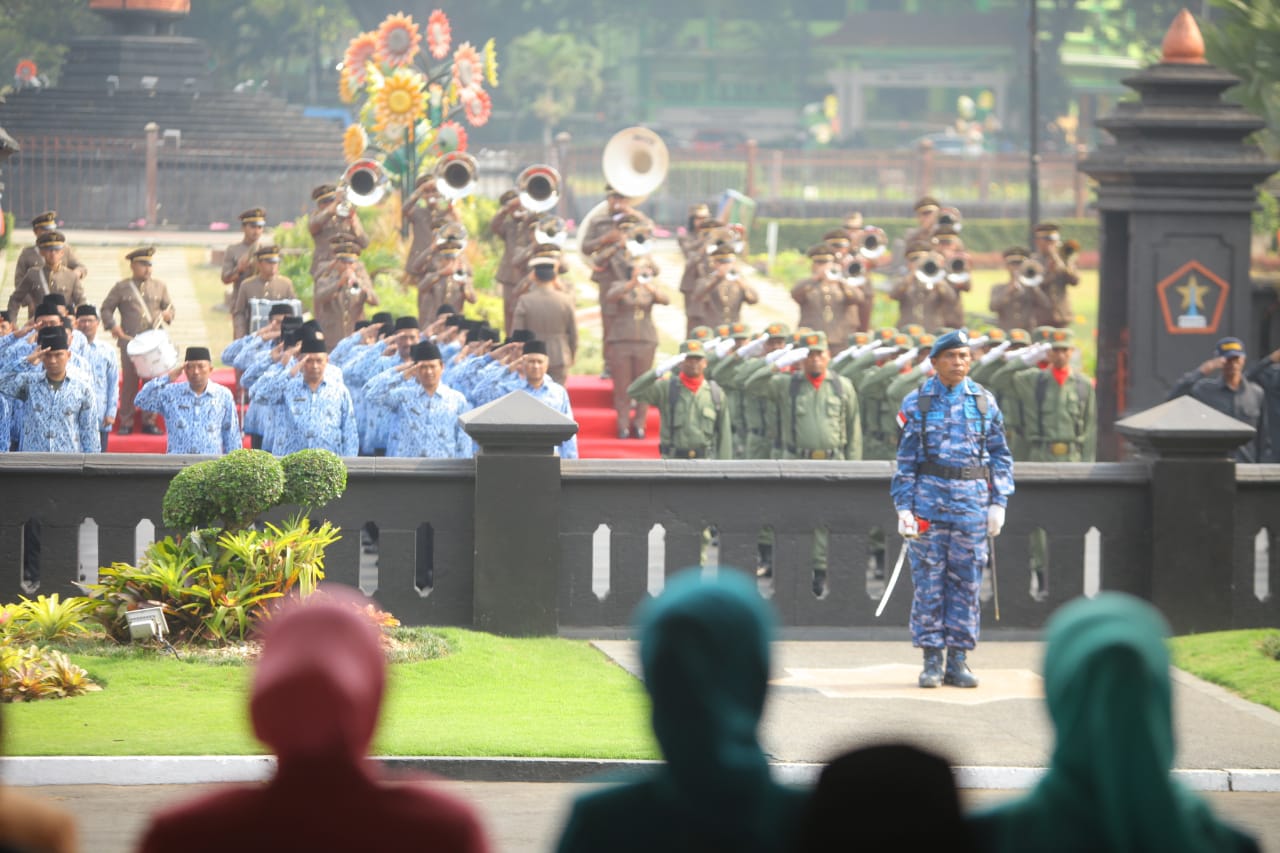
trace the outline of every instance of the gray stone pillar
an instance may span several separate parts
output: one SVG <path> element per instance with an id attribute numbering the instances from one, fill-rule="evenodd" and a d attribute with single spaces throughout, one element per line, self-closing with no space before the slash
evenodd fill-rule
<path id="1" fill-rule="evenodd" d="M 1216 338 L 1236 334 L 1256 348 L 1257 340 L 1251 329 L 1250 221 L 1259 185 L 1279 167 L 1245 139 L 1265 123 L 1239 106 L 1222 101 L 1222 93 L 1241 82 L 1239 78 L 1204 62 L 1204 42 L 1193 17 L 1184 9 L 1164 40 L 1162 61 L 1123 82 L 1139 94 L 1140 100 L 1120 103 L 1111 115 L 1096 122 L 1114 138 L 1083 161 L 1079 167 L 1098 182 L 1097 205 L 1100 215 L 1100 243 L 1097 389 L 1100 460 L 1117 460 L 1122 445 L 1112 426 L 1118 418 L 1162 402 L 1181 374 L 1210 357 Z"/>
<path id="2" fill-rule="evenodd" d="M 577 424 L 524 392 L 517 391 L 461 417 L 465 430 L 482 447 L 476 459 L 475 500 L 474 624 L 477 629 L 508 635 L 554 635 L 558 628 L 557 598 L 560 561 L 560 460 L 554 449 L 577 432 Z"/>
<path id="3" fill-rule="evenodd" d="M 1132 443 L 1142 457 L 1151 459 L 1151 579 L 1149 599 L 1168 619 L 1175 634 L 1227 629 L 1233 624 L 1231 579 L 1234 565 L 1236 474 L 1231 452 L 1254 437 L 1255 429 L 1185 395 L 1118 422 L 1115 430 Z"/>

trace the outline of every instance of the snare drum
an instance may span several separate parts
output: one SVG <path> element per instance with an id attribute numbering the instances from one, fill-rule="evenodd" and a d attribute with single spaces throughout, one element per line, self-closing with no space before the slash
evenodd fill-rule
<path id="1" fill-rule="evenodd" d="M 249 332 L 252 333 L 268 325 L 270 320 L 269 313 L 272 307 L 278 304 L 288 305 L 292 310 L 293 315 L 301 317 L 303 312 L 301 300 L 295 299 L 284 299 L 276 300 L 261 298 L 249 298 L 250 313 Z"/>
<path id="2" fill-rule="evenodd" d="M 154 329 L 139 333 L 126 345 L 126 352 L 132 362 L 139 377 L 143 379 L 151 379 L 162 375 L 173 369 L 178 362 L 178 354 L 164 329 Z"/>

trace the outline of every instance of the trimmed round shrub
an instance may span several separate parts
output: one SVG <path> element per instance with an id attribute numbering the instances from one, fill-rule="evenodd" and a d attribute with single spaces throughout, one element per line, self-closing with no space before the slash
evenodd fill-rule
<path id="1" fill-rule="evenodd" d="M 171 481 L 162 501 L 162 521 L 168 527 L 180 530 L 188 530 L 211 525 L 219 519 L 220 513 L 209 492 L 209 482 L 220 460 L 210 460 L 197 463 L 178 472 Z"/>
<path id="2" fill-rule="evenodd" d="M 250 523 L 261 513 L 278 504 L 284 489 L 284 474 L 280 462 L 271 454 L 262 450 L 238 449 L 215 461 L 215 468 L 207 479 L 206 489 L 209 499 L 216 508 L 216 517 L 221 519 L 230 527 L 242 527 Z"/>
<path id="3" fill-rule="evenodd" d="M 289 454 L 281 460 L 284 476 L 284 490 L 279 502 L 306 508 L 318 508 L 341 496 L 345 489 L 347 480 L 347 469 L 341 458 L 328 450 L 308 449 Z"/>

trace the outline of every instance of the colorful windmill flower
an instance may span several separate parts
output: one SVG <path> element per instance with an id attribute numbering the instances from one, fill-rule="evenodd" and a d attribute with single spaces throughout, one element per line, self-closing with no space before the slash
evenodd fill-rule
<path id="1" fill-rule="evenodd" d="M 347 162 L 352 162 L 361 158 L 369 145 L 369 138 L 363 126 L 359 124 L 352 124 L 347 127 L 343 137 L 343 149 L 344 157 Z"/>
<path id="2" fill-rule="evenodd" d="M 375 97 L 376 117 L 375 129 L 380 130 L 406 129 L 422 118 L 426 112 L 426 95 L 424 89 L 424 80 L 420 74 L 410 69 L 403 68 L 386 77 L 381 88 Z"/>
<path id="3" fill-rule="evenodd" d="M 379 62 L 392 67 L 402 67 L 409 64 L 418 53 L 422 40 L 418 27 L 411 17 L 401 13 L 387 16 L 377 31 L 377 45 L 376 56 Z"/>
<path id="4" fill-rule="evenodd" d="M 442 124 L 439 128 L 435 146 L 441 153 L 447 153 L 451 151 L 467 151 L 468 136 L 463 126 L 451 120 Z"/>
<path id="5" fill-rule="evenodd" d="M 351 40 L 344 55 L 343 66 L 344 73 L 349 75 L 352 87 L 363 86 L 366 81 L 366 66 L 374 58 L 378 45 L 376 33 L 367 32 L 359 35 Z"/>
<path id="6" fill-rule="evenodd" d="M 429 18 L 427 26 L 427 34 L 428 48 L 432 57 L 438 60 L 444 58 L 448 55 L 451 45 L 451 30 L 448 18 L 443 11 L 437 9 L 433 11 Z"/>
<path id="7" fill-rule="evenodd" d="M 468 42 L 464 42 L 455 53 L 452 74 L 453 83 L 457 87 L 460 98 L 465 102 L 469 99 L 468 92 L 479 90 L 483 81 L 484 69 L 482 60 L 473 46 Z"/>
<path id="8" fill-rule="evenodd" d="M 348 69 L 344 67 L 339 78 L 339 98 L 342 103 L 349 104 L 354 103 L 357 93 L 358 85 L 354 83 Z"/>
<path id="9" fill-rule="evenodd" d="M 498 87 L 498 63 L 497 61 L 495 39 L 491 38 L 485 44 L 483 49 L 484 69 L 485 79 L 490 87 Z"/>
<path id="10" fill-rule="evenodd" d="M 489 94 L 481 88 L 473 91 L 472 97 L 464 102 L 464 109 L 468 122 L 473 126 L 478 127 L 484 125 L 489 119 L 491 112 L 491 100 Z"/>

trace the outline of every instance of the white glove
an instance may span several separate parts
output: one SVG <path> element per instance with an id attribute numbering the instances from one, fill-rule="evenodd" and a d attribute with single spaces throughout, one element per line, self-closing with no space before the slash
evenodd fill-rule
<path id="1" fill-rule="evenodd" d="M 810 350 L 806 347 L 800 347 L 789 352 L 775 363 L 776 368 L 783 369 L 792 366 L 801 362 L 806 358 Z"/>
<path id="2" fill-rule="evenodd" d="M 933 363 L 932 359 L 925 359 L 921 366 L 922 374 L 926 377 L 932 376 L 937 371 Z"/>
<path id="3" fill-rule="evenodd" d="M 1001 506 L 992 504 L 988 509 L 987 528 L 988 535 L 993 538 L 999 536 L 1005 521 L 1005 508 Z"/>
<path id="4" fill-rule="evenodd" d="M 1020 354 L 1021 360 L 1026 364 L 1033 364 L 1041 360 L 1051 348 L 1047 343 L 1040 343 L 1027 348 Z"/>
<path id="5" fill-rule="evenodd" d="M 998 359 L 1008 350 L 1011 345 L 1011 341 L 1006 341 L 998 345 L 979 358 L 978 364 L 988 364 Z"/>
<path id="6" fill-rule="evenodd" d="M 655 369 L 655 375 L 659 377 L 673 369 L 685 359 L 685 355 L 677 353 L 660 362 Z"/>
<path id="7" fill-rule="evenodd" d="M 765 356 L 766 364 L 775 365 L 782 358 L 795 349 L 793 344 L 788 344 L 772 352 Z"/>
<path id="8" fill-rule="evenodd" d="M 738 349 L 737 353 L 740 357 L 745 358 L 755 357 L 763 353 L 765 345 L 767 344 L 768 338 L 768 334 L 764 334 L 744 345 Z"/>
<path id="9" fill-rule="evenodd" d="M 918 355 L 919 349 L 917 348 L 912 348 L 895 358 L 893 362 L 895 366 L 900 368 L 905 366 Z"/>
<path id="10" fill-rule="evenodd" d="M 718 358 L 723 358 L 734 349 L 735 343 L 734 338 L 726 338 L 717 343 L 713 348 L 713 351 Z"/>
<path id="11" fill-rule="evenodd" d="M 978 347 L 985 345 L 990 339 L 990 335 L 983 335 L 978 337 L 970 338 L 969 345 L 972 349 Z"/>
<path id="12" fill-rule="evenodd" d="M 907 510 L 899 510 L 897 514 L 898 516 L 898 531 L 899 535 L 905 538 L 914 538 L 918 536 L 919 532 L 917 522 L 913 513 Z"/>
<path id="13" fill-rule="evenodd" d="M 874 350 L 874 354 L 877 360 L 892 355 L 898 351 L 898 347 L 890 346 L 884 346 L 882 347 L 878 347 Z"/>

